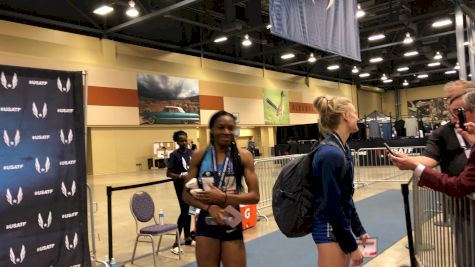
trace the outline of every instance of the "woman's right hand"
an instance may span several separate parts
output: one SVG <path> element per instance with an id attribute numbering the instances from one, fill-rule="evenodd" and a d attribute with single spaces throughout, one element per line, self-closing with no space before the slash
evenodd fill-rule
<path id="1" fill-rule="evenodd" d="M 357 266 L 362 264 L 364 258 L 362 252 L 358 249 L 356 249 L 356 250 L 350 253 L 351 262 L 352 266 Z"/>
<path id="2" fill-rule="evenodd" d="M 208 213 L 212 216 L 218 225 L 226 225 L 224 218 L 225 218 L 225 213 L 224 209 L 217 205 L 210 205 L 208 209 Z"/>

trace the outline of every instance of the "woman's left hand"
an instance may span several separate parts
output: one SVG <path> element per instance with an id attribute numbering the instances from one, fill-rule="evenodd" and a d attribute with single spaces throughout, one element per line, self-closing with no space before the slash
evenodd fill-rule
<path id="1" fill-rule="evenodd" d="M 201 201 L 206 204 L 212 204 L 221 205 L 226 197 L 225 193 L 213 185 L 209 185 L 210 189 L 205 191 L 199 192 L 196 194 L 195 198 Z"/>

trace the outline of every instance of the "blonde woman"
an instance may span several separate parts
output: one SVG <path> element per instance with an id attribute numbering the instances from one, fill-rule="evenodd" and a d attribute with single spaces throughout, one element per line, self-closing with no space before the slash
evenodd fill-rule
<path id="1" fill-rule="evenodd" d="M 347 142 L 349 135 L 358 131 L 357 123 L 358 117 L 354 106 L 348 99 L 341 97 L 331 99 L 321 96 L 316 99 L 313 104 L 320 116 L 320 122 L 319 127 L 322 133 L 326 135 L 325 144 L 315 153 L 312 163 L 313 174 L 316 178 L 314 193 L 317 207 L 323 207 L 315 218 L 312 227 L 312 236 L 317 246 L 319 267 L 346 267 L 350 265 L 360 265 L 363 261 L 363 255 L 358 249 L 355 236 L 359 238 L 365 242 L 369 236 L 361 223 L 352 198 L 353 194 L 353 175 L 354 171 L 351 152 Z"/>

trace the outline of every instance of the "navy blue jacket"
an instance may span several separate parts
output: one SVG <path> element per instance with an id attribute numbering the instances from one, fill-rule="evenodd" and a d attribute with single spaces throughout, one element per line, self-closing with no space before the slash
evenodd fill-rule
<path id="1" fill-rule="evenodd" d="M 359 236 L 366 233 L 357 214 L 352 197 L 354 192 L 353 185 L 353 180 L 354 172 L 351 151 L 348 145 L 340 148 L 330 145 L 323 145 L 315 154 L 312 163 L 312 171 L 317 180 L 315 184 L 314 191 L 317 207 L 323 203 L 323 207 L 318 216 L 325 221 L 329 222 L 332 227 L 334 236 L 341 248 L 346 254 L 358 249 L 354 235 Z M 331 133 L 325 140 L 340 144 L 339 137 Z"/>

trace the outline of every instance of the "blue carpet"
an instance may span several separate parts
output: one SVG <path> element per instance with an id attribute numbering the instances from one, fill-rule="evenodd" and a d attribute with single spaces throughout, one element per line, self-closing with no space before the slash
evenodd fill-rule
<path id="1" fill-rule="evenodd" d="M 404 206 L 401 192 L 398 190 L 387 190 L 387 191 L 357 202 L 356 205 L 360 218 L 365 228 L 371 236 L 378 237 L 378 255 L 406 235 L 404 211 Z M 260 266 L 286 267 L 291 266 L 317 266 L 316 247 L 310 234 L 301 238 L 286 238 L 280 231 L 276 231 L 246 243 L 247 261 L 249 267 Z M 196 266 L 195 262 L 185 266 L 188 267 Z"/>

